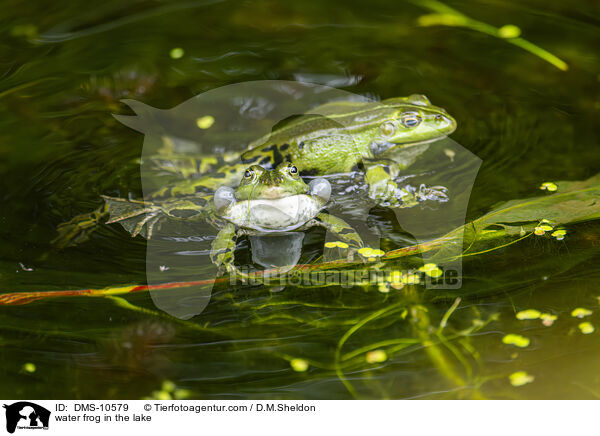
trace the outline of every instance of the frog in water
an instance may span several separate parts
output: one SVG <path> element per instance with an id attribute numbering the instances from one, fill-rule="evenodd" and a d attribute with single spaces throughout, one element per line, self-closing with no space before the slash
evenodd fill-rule
<path id="1" fill-rule="evenodd" d="M 269 134 L 252 142 L 240 156 L 241 163 L 223 165 L 215 172 L 181 180 L 154 193 L 153 198 L 171 197 L 189 195 L 223 186 L 235 186 L 241 179 L 247 165 L 257 164 L 267 168 L 275 168 L 281 161 L 293 161 L 303 175 L 317 176 L 362 170 L 371 198 L 387 205 L 399 207 L 410 207 L 427 198 L 445 198 L 445 188 L 427 188 L 423 191 L 409 191 L 400 189 L 394 180 L 402 170 L 411 165 L 420 154 L 427 150 L 429 143 L 451 134 L 456 129 L 456 121 L 443 109 L 432 105 L 426 96 L 417 94 L 406 97 L 394 98 L 378 102 L 339 102 L 327 103 L 312 110 L 310 114 L 294 119 L 275 129 Z"/>
<path id="2" fill-rule="evenodd" d="M 331 195 L 331 184 L 323 178 L 314 179 L 308 185 L 303 181 L 296 166 L 284 161 L 273 170 L 266 170 L 257 164 L 246 169 L 237 189 L 221 186 L 212 196 L 190 196 L 170 199 L 165 201 L 147 202 L 104 196 L 106 204 L 99 213 L 107 213 L 111 215 L 107 223 L 119 223 L 135 237 L 139 234 L 150 240 L 162 219 L 193 221 L 202 218 L 218 228 L 219 232 L 211 247 L 211 259 L 215 265 L 229 272 L 234 271 L 235 238 L 244 235 L 257 235 L 280 232 L 302 231 L 314 226 L 325 228 L 346 244 L 349 258 L 363 245 L 362 239 L 344 220 L 322 212 Z M 65 231 L 81 230 L 82 222 L 77 220 L 66 227 Z"/>
<path id="3" fill-rule="evenodd" d="M 153 226 L 164 216 L 177 217 L 178 210 L 183 209 L 201 214 L 212 194 L 220 187 L 234 187 L 238 185 L 249 165 L 259 165 L 267 169 L 275 169 L 280 162 L 293 161 L 299 172 L 305 176 L 317 176 L 363 170 L 365 182 L 369 185 L 369 196 L 383 204 L 398 207 L 410 207 L 426 199 L 446 199 L 445 188 L 437 187 L 409 190 L 399 188 L 394 180 L 402 170 L 408 167 L 426 150 L 431 142 L 451 134 L 456 129 L 456 121 L 443 109 L 432 105 L 425 95 L 415 95 L 390 99 L 379 102 L 360 102 L 344 101 L 328 103 L 314 108 L 311 112 L 277 127 L 271 133 L 250 143 L 245 151 L 238 156 L 227 155 L 226 160 L 209 155 L 210 165 L 205 165 L 193 156 L 181 159 L 170 156 L 157 156 L 155 162 L 160 170 L 167 170 L 179 175 L 182 179 L 151 194 L 149 202 L 105 198 L 106 204 L 93 212 L 79 215 L 58 226 L 59 236 L 52 241 L 59 249 L 85 241 L 96 225 L 110 213 L 113 223 L 115 210 L 121 217 L 129 213 L 131 219 L 121 221 L 133 236 L 140 234 L 151 239 Z M 202 173 L 202 168 L 211 168 L 211 173 Z M 137 219 L 140 213 L 145 213 L 143 219 Z M 233 164 L 236 159 L 242 163 Z"/>
<path id="4" fill-rule="evenodd" d="M 347 245 L 349 250 L 348 254 L 350 258 L 353 252 L 364 245 L 360 237 L 344 220 L 321 211 L 329 200 L 332 188 L 327 180 L 320 178 L 314 179 L 307 185 L 301 178 L 297 167 L 291 163 L 283 162 L 274 169 L 269 171 L 258 165 L 253 165 L 245 170 L 241 182 L 235 191 L 228 187 L 221 187 L 214 193 L 214 206 L 216 215 L 222 220 L 221 228 L 211 247 L 211 260 L 218 266 L 230 272 L 235 271 L 234 262 L 235 239 L 242 235 L 253 235 L 279 232 L 302 231 L 314 226 L 324 227 Z"/>

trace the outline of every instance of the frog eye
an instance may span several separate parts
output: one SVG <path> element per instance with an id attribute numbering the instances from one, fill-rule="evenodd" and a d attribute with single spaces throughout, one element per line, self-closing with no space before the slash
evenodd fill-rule
<path id="1" fill-rule="evenodd" d="M 419 125 L 421 121 L 421 118 L 419 114 L 414 112 L 410 112 L 402 115 L 401 120 L 402 125 L 407 128 L 413 128 Z"/>
<path id="2" fill-rule="evenodd" d="M 394 134 L 396 130 L 396 126 L 391 122 L 384 122 L 380 127 L 380 131 L 382 135 L 387 137 L 392 135 Z"/>
<path id="3" fill-rule="evenodd" d="M 247 169 L 244 174 L 244 178 L 247 179 L 251 179 L 254 175 L 254 170 L 250 169 Z"/>
<path id="4" fill-rule="evenodd" d="M 298 170 L 296 166 L 292 165 L 289 168 L 289 170 L 290 174 L 294 175 L 298 174 Z"/>

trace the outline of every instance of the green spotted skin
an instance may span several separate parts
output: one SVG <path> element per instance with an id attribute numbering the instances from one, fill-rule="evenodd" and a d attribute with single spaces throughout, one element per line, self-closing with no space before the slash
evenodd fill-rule
<path id="1" fill-rule="evenodd" d="M 156 192 L 155 197 L 190 195 L 203 190 L 214 190 L 220 186 L 235 186 L 241 179 L 244 171 L 250 165 L 258 165 L 270 169 L 285 161 L 293 162 L 303 175 L 323 175 L 348 172 L 364 165 L 365 171 L 369 171 L 369 165 L 380 160 L 389 160 L 396 165 L 395 171 L 407 166 L 403 160 L 410 164 L 416 156 L 425 150 L 424 144 L 452 133 L 456 127 L 456 121 L 443 109 L 432 105 L 426 97 L 420 94 L 376 102 L 338 102 L 325 104 L 302 116 L 287 123 L 270 134 L 251 143 L 241 157 L 241 163 L 224 165 L 215 173 L 192 179 L 183 180 L 172 186 L 166 187 Z M 402 157 L 411 156 L 408 160 Z"/>
<path id="2" fill-rule="evenodd" d="M 236 243 L 236 228 L 232 223 L 227 223 L 219 232 L 211 245 L 210 259 L 217 266 L 224 269 L 228 272 L 232 272 L 235 270 L 234 263 L 234 254 Z"/>

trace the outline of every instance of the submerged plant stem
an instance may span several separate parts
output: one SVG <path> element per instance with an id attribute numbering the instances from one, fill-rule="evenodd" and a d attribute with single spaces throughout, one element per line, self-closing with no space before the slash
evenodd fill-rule
<path id="1" fill-rule="evenodd" d="M 568 71 L 568 65 L 564 61 L 553 54 L 525 39 L 518 36 L 509 38 L 502 36 L 500 29 L 486 23 L 471 18 L 437 0 L 411 0 L 416 6 L 424 7 L 436 13 L 429 16 L 421 17 L 420 22 L 421 26 L 441 25 L 470 28 L 470 29 L 502 39 L 509 43 L 529 52 L 551 64 L 563 71 Z"/>

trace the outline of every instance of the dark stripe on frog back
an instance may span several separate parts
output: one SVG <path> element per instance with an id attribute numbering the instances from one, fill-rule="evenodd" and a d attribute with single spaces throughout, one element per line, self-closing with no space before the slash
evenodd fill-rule
<path id="1" fill-rule="evenodd" d="M 284 161 L 290 161 L 290 154 L 282 154 L 282 152 L 288 150 L 290 146 L 287 142 L 281 145 L 273 144 L 257 150 L 253 150 L 247 153 L 242 154 L 241 159 L 242 163 L 246 165 L 258 164 L 259 165 L 266 169 L 272 169 Z M 253 156 L 248 156 L 253 152 L 258 153 Z M 267 155 L 271 153 L 272 156 Z"/>

